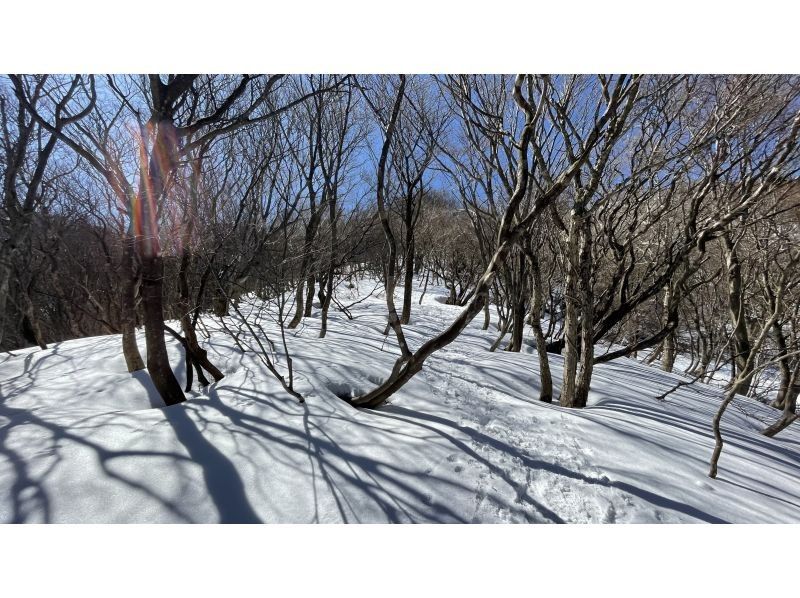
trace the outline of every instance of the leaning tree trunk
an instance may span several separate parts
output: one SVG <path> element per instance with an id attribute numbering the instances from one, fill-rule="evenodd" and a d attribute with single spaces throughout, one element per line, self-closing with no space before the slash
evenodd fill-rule
<path id="1" fill-rule="evenodd" d="M 526 76 L 518 75 L 515 80 L 513 96 L 515 101 L 526 114 L 525 124 L 517 148 L 518 153 L 514 190 L 507 203 L 498 231 L 496 250 L 477 283 L 472 297 L 461 312 L 446 329 L 424 343 L 415 351 L 398 359 L 389 377 L 374 389 L 349 401 L 354 406 L 376 409 L 420 371 L 426 361 L 432 354 L 456 340 L 489 299 L 489 291 L 500 266 L 505 263 L 508 253 L 521 235 L 530 234 L 530 227 L 544 210 L 561 194 L 587 159 L 611 113 L 607 112 L 595 126 L 580 157 L 571 163 L 536 200 L 532 208 L 518 225 L 514 224 L 521 201 L 528 191 L 529 174 L 528 165 L 528 147 L 534 130 L 535 114 L 520 92 Z M 378 186 L 378 203 L 382 209 L 382 179 Z M 395 105 L 395 111 L 399 110 L 399 100 Z M 379 168 L 380 179 L 383 174 Z"/>
<path id="2" fill-rule="evenodd" d="M 511 324 L 510 318 L 501 318 L 498 324 L 499 334 L 498 336 L 489 349 L 490 352 L 494 352 L 499 346 L 507 334 Z"/>
<path id="3" fill-rule="evenodd" d="M 390 376 L 381 384 L 371 391 L 349 401 L 355 406 L 367 408 L 376 408 L 383 404 L 388 398 L 403 386 L 420 371 L 424 363 L 432 354 L 453 342 L 481 310 L 489 298 L 489 290 L 499 267 L 505 260 L 510 249 L 515 240 L 514 235 L 501 224 L 500 241 L 496 250 L 484 273 L 476 285 L 475 292 L 465 307 L 450 325 L 445 330 L 426 342 L 415 352 L 398 360 Z M 524 176 L 517 176 L 521 182 L 512 198 L 511 209 L 507 208 L 506 214 L 513 211 L 522 195 L 520 188 L 524 189 L 527 182 L 527 171 Z M 534 214 L 539 214 L 547 202 L 541 201 L 541 207 Z"/>
<path id="4" fill-rule="evenodd" d="M 787 427 L 799 417 L 796 412 L 798 395 L 800 395 L 800 361 L 794 369 L 792 379 L 785 390 L 783 397 L 783 412 L 781 417 L 774 423 L 762 431 L 765 436 L 772 437 Z"/>

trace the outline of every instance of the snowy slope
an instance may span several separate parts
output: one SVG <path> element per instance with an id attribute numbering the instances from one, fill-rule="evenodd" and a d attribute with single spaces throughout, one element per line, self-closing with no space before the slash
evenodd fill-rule
<path id="1" fill-rule="evenodd" d="M 118 336 L 88 338 L 0 356 L 0 522 L 800 522 L 800 430 L 796 425 L 770 440 L 757 431 L 778 412 L 746 398 L 734 403 L 722 423 L 726 441 L 717 481 L 705 477 L 713 444 L 709 425 L 722 391 L 699 384 L 678 390 L 662 403 L 652 399 L 681 378 L 626 359 L 596 367 L 590 408 L 570 410 L 537 402 L 537 363 L 533 353 L 487 352 L 496 332 L 482 331 L 478 320 L 454 343 L 431 358 L 421 373 L 379 411 L 356 411 L 334 395 L 366 390 L 390 370 L 396 351 L 392 338 L 383 338 L 385 302 L 378 293 L 351 308 L 353 321 L 332 311 L 327 339 L 318 339 L 318 313 L 286 338 L 294 361 L 296 387 L 308 400 L 302 405 L 285 393 L 252 353 L 242 353 L 211 319 L 205 320 L 212 336 L 206 343 L 213 362 L 221 366 L 227 377 L 181 405 L 164 409 L 145 372 L 126 373 Z M 449 323 L 459 309 L 436 300 L 445 291 L 429 288 L 421 306 L 416 295 L 407 337 L 413 348 Z M 185 377 L 180 346 L 168 340 L 179 381 Z M 339 299 L 346 304 L 358 298 L 357 291 L 340 287 Z M 555 384 L 560 382 L 561 357 L 552 356 Z M 366 293 L 375 284 L 362 280 L 359 288 Z M 261 323 L 279 340 L 267 318 Z"/>

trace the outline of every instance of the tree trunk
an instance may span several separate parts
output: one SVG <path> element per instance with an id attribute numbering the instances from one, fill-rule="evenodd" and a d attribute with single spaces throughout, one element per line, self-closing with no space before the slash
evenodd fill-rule
<path id="1" fill-rule="evenodd" d="M 327 330 L 328 317 L 329 307 L 332 300 L 333 288 L 333 270 L 332 267 L 326 280 L 326 287 L 327 287 L 324 300 L 322 304 L 321 317 L 321 325 L 319 338 L 323 338 L 326 336 Z"/>
<path id="2" fill-rule="evenodd" d="M 9 237 L 0 247 L 4 248 L 11 247 L 4 256 L 0 254 L 0 319 L 0 346 L 2 342 L 6 325 L 5 320 L 8 313 L 7 304 L 11 286 L 11 279 L 16 271 L 18 278 L 29 278 L 30 272 L 24 264 L 18 264 L 17 259 L 24 254 L 31 255 L 31 238 L 32 214 L 28 212 L 18 213 L 9 209 L 9 213 L 17 213 L 11 217 Z M 47 348 L 37 314 L 29 293 L 28 285 L 19 280 L 19 289 L 21 308 L 33 341 L 42 349 Z"/>
<path id="3" fill-rule="evenodd" d="M 304 309 L 304 289 L 305 281 L 301 279 L 298 283 L 295 293 L 295 312 L 293 317 L 287 326 L 287 328 L 292 329 L 296 328 L 300 323 Z"/>
<path id="4" fill-rule="evenodd" d="M 142 268 L 142 276 L 141 293 L 143 306 L 147 353 L 147 369 L 155 385 L 166 405 L 173 405 L 185 401 L 185 396 L 170 366 L 164 335 L 163 298 L 163 258 L 159 255 L 153 256 L 142 256 L 141 262 Z"/>
<path id="5" fill-rule="evenodd" d="M 329 199 L 330 238 L 328 268 L 326 276 L 326 290 L 321 312 L 321 325 L 319 338 L 325 338 L 327 331 L 328 313 L 334 290 L 334 274 L 336 258 L 336 252 L 338 244 L 337 209 L 337 192 L 335 189 Z"/>
<path id="6" fill-rule="evenodd" d="M 782 415 L 776 422 L 769 426 L 762 432 L 765 436 L 772 437 L 787 427 L 799 417 L 796 412 L 797 408 L 797 400 L 800 393 L 800 361 L 798 361 L 785 388 L 782 388 L 783 392 L 781 399 L 782 399 L 783 411 Z"/>
<path id="7" fill-rule="evenodd" d="M 383 264 L 385 284 L 385 297 L 388 315 L 387 328 L 391 328 L 395 333 L 401 353 L 401 357 L 396 363 L 392 376 L 396 375 L 399 368 L 411 355 L 402 329 L 402 325 L 395 306 L 394 295 L 396 288 L 397 246 L 391 227 L 385 204 L 385 173 L 388 154 L 405 91 L 406 81 L 405 75 L 400 75 L 400 83 L 390 119 L 386 129 L 380 157 L 378 163 L 377 174 L 376 197 L 381 224 L 389 250 L 386 259 Z"/>
<path id="8" fill-rule="evenodd" d="M 306 297 L 303 316 L 308 317 L 312 316 L 313 300 L 315 291 L 315 287 L 316 281 L 315 277 L 312 273 L 307 279 L 306 284 Z"/>
<path id="9" fill-rule="evenodd" d="M 494 352 L 498 348 L 500 344 L 507 334 L 510 327 L 511 322 L 512 321 L 508 318 L 502 320 L 499 324 L 499 335 L 491 346 L 489 350 L 490 352 Z"/>
<path id="10" fill-rule="evenodd" d="M 318 210 L 312 201 L 312 214 L 306 230 L 303 251 L 303 258 L 300 273 L 300 281 L 296 290 L 295 305 L 295 313 L 287 328 L 292 329 L 297 327 L 304 316 L 310 316 L 314 292 L 315 284 L 314 276 L 308 274 L 311 268 L 313 244 L 317 232 L 320 216 L 321 205 Z M 303 294 L 304 288 L 304 279 L 308 289 L 307 296 L 308 300 L 304 302 Z"/>
<path id="11" fill-rule="evenodd" d="M 709 366 L 711 361 L 712 353 L 708 339 L 704 336 L 700 336 L 701 353 L 699 363 L 694 372 L 694 376 L 699 376 L 701 383 L 705 380 Z"/>
<path id="12" fill-rule="evenodd" d="M 741 263 L 736 249 L 728 233 L 722 236 L 727 265 L 729 310 L 733 329 L 733 341 L 734 359 L 736 374 L 738 381 L 733 389 L 735 393 L 745 395 L 749 392 L 752 380 L 754 360 L 748 360 L 752 349 L 750 341 L 743 299 L 743 283 L 741 269 Z M 748 371 L 744 371 L 746 367 L 750 367 Z"/>
<path id="13" fill-rule="evenodd" d="M 578 288 L 580 275 L 579 266 L 581 216 L 576 209 L 572 209 L 568 233 L 568 266 L 565 284 L 565 299 L 566 303 L 564 333 L 564 358 L 562 387 L 559 402 L 562 407 L 576 407 L 576 379 L 579 349 L 578 345 L 579 339 L 578 321 L 579 317 L 578 308 L 581 301 Z"/>
<path id="14" fill-rule="evenodd" d="M 134 240 L 130 235 L 126 235 L 123 244 L 122 264 L 121 307 L 122 347 L 128 372 L 140 371 L 146 367 L 139 350 L 136 338 L 136 310 L 135 306 L 136 284 L 133 261 L 134 257 Z"/>
<path id="15" fill-rule="evenodd" d="M 7 324 L 6 320 L 9 313 L 7 309 L 8 296 L 10 291 L 10 285 L 13 269 L 13 265 L 17 251 L 18 243 L 15 239 L 9 239 L 5 242 L 0 244 L 0 277 L 0 347 L 2 344 Z M 7 245 L 13 245 L 15 249 L 6 250 Z"/>
<path id="16" fill-rule="evenodd" d="M 783 411 L 782 416 L 778 420 L 763 431 L 764 436 L 772 437 L 787 427 L 799 417 L 796 412 L 798 395 L 800 395 L 800 382 L 796 381 L 800 373 L 800 364 L 795 369 L 795 375 L 785 391 L 783 398 Z"/>
<path id="17" fill-rule="evenodd" d="M 649 365 L 656 361 L 660 357 L 663 352 L 663 342 L 658 345 L 654 351 L 653 351 L 645 358 L 644 363 Z"/>
<path id="18" fill-rule="evenodd" d="M 305 233 L 303 249 L 303 257 L 299 277 L 299 282 L 296 292 L 295 314 L 287 327 L 292 330 L 298 326 L 304 315 L 307 317 L 311 315 L 311 307 L 313 299 L 315 284 L 314 276 L 310 273 L 313 260 L 313 246 L 317 233 L 325 200 L 324 195 L 321 206 L 317 207 L 316 202 L 316 194 L 309 182 L 311 215 Z M 306 280 L 308 288 L 307 301 L 304 305 L 303 298 L 303 280 Z"/>
<path id="19" fill-rule="evenodd" d="M 580 367 L 575 392 L 574 407 L 586 407 L 594 363 L 594 301 L 591 284 L 592 266 L 592 245 L 591 224 L 588 218 L 584 216 L 581 220 L 581 249 L 579 258 L 580 270 L 579 280 L 581 305 L 581 338 Z"/>
<path id="20" fill-rule="evenodd" d="M 536 345 L 539 362 L 541 391 L 540 392 L 539 400 L 548 403 L 552 402 L 552 378 L 549 365 L 549 358 L 546 349 L 546 340 L 541 327 L 541 317 L 543 306 L 543 293 L 541 276 L 538 259 L 534 254 L 530 255 L 532 278 L 533 276 L 533 288 L 531 314 L 531 321 L 536 339 Z"/>
<path id="21" fill-rule="evenodd" d="M 187 344 L 187 378 L 191 370 L 189 360 L 191 359 L 198 368 L 198 379 L 204 387 L 208 385 L 207 379 L 203 376 L 201 368 L 209 372 L 213 377 L 215 381 L 221 380 L 224 376 L 220 370 L 209 361 L 206 350 L 199 345 L 191 317 L 193 310 L 190 303 L 188 280 L 188 272 L 191 261 L 191 252 L 188 248 L 188 238 L 184 242 L 179 272 L 179 298 L 178 305 L 181 316 L 180 318 L 182 330 Z M 187 390 L 190 389 L 191 381 L 187 380 Z"/>
<path id="22" fill-rule="evenodd" d="M 511 274 L 514 280 L 511 288 L 512 292 L 511 301 L 512 301 L 511 312 L 513 325 L 511 340 L 507 349 L 508 351 L 519 352 L 522 348 L 524 328 L 527 314 L 524 287 L 524 282 L 526 274 L 525 269 L 526 258 L 523 252 L 519 251 L 517 258 L 516 271 Z"/>
<path id="23" fill-rule="evenodd" d="M 47 349 L 47 346 L 41 326 L 40 322 L 37 316 L 35 307 L 30 297 L 29 290 L 22 288 L 20 294 L 20 298 L 23 304 L 24 315 L 28 322 L 32 333 L 34 342 L 43 350 Z"/>
<path id="24" fill-rule="evenodd" d="M 672 372 L 674 368 L 674 364 L 676 353 L 676 344 L 675 331 L 673 330 L 668 333 L 663 342 L 662 363 L 662 369 L 666 372 Z M 671 308 L 672 296 L 672 290 L 671 285 L 666 285 L 663 303 L 663 307 L 665 314 L 665 318 L 667 318 Z"/>
<path id="25" fill-rule="evenodd" d="M 770 404 L 777 409 L 783 410 L 786 405 L 786 400 L 790 395 L 793 375 L 787 359 L 783 358 L 778 363 L 781 375 L 778 393 L 776 399 Z M 787 347 L 786 338 L 782 326 L 780 322 L 774 322 L 773 327 L 776 343 L 778 350 L 778 357 L 785 357 L 788 351 Z"/>
<path id="26" fill-rule="evenodd" d="M 413 225 L 409 225 L 406 231 L 406 246 L 403 306 L 401 316 L 401 324 L 408 324 L 410 319 L 413 284 L 415 248 L 415 243 Z"/>
<path id="27" fill-rule="evenodd" d="M 328 272 L 324 273 L 321 273 L 317 280 L 318 288 L 317 297 L 319 301 L 320 307 L 322 307 L 326 300 L 326 292 L 328 277 Z"/>
<path id="28" fill-rule="evenodd" d="M 734 398 L 736 394 L 732 388 L 727 391 L 724 399 L 715 415 L 712 424 L 712 429 L 715 440 L 715 446 L 712 454 L 708 476 L 712 478 L 716 478 L 718 470 L 718 463 L 724 443 L 721 433 L 721 423 L 722 417 L 728 406 Z"/>
<path id="29" fill-rule="evenodd" d="M 423 299 L 427 290 L 428 283 L 430 274 L 430 270 L 427 270 L 425 275 L 425 279 L 423 289 L 421 295 L 420 293 L 419 304 L 421 305 L 423 301 Z"/>
<path id="30" fill-rule="evenodd" d="M 786 270 L 781 274 L 781 281 L 777 295 L 773 295 L 771 302 L 773 307 L 771 316 L 764 324 L 759 335 L 756 339 L 751 351 L 742 367 L 743 374 L 732 383 L 713 420 L 713 431 L 715 439 L 715 445 L 710 464 L 709 477 L 716 478 L 718 467 L 718 462 L 723 446 L 723 439 L 721 433 L 721 422 L 723 414 L 736 395 L 740 380 L 749 375 L 748 372 L 753 372 L 753 363 L 765 340 L 768 336 L 768 332 L 776 322 L 782 309 L 783 296 L 786 289 Z M 791 413 L 791 419 L 796 419 L 795 415 Z M 790 424 L 790 419 L 784 426 Z M 771 433 L 777 433 L 778 429 Z"/>
<path id="31" fill-rule="evenodd" d="M 126 327 L 122 330 L 122 342 L 123 354 L 125 359 L 128 372 L 132 372 L 141 370 L 145 368 L 145 363 L 141 356 L 136 338 L 136 334 L 135 327 Z"/>

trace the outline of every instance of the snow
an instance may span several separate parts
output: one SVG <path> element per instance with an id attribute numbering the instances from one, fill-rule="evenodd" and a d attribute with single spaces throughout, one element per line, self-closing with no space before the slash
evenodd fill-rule
<path id="1" fill-rule="evenodd" d="M 378 411 L 358 411 L 336 397 L 369 389 L 391 370 L 397 351 L 393 338 L 384 338 L 385 302 L 380 292 L 351 307 L 353 321 L 332 309 L 326 339 L 319 339 L 319 309 L 296 331 L 286 331 L 297 389 L 307 400 L 302 405 L 282 389 L 253 352 L 242 353 L 209 315 L 205 321 L 211 336 L 203 343 L 227 377 L 180 405 L 165 408 L 145 372 L 126 373 L 119 336 L 88 338 L 0 355 L 0 522 L 268 522 L 272 523 L 401 522 L 572 522 L 584 523 L 673 522 L 799 522 L 800 516 L 800 433 L 796 424 L 771 440 L 758 432 L 778 412 L 751 399 L 737 398 L 722 421 L 726 443 L 716 481 L 705 477 L 712 448 L 711 421 L 722 397 L 722 389 L 697 383 L 680 389 L 661 402 L 654 398 L 684 378 L 626 358 L 596 367 L 589 406 L 579 411 L 538 402 L 538 365 L 533 353 L 488 352 L 497 331 L 481 331 L 482 315 L 455 342 L 432 357 L 419 374 Z M 421 305 L 415 288 L 411 324 L 404 329 L 412 349 L 447 325 L 461 309 L 437 301 L 446 290 L 429 286 Z M 347 305 L 374 289 L 374 281 L 364 280 L 353 290 L 340 285 L 337 298 Z M 185 378 L 182 348 L 166 337 L 178 380 Z M 280 348 L 278 330 L 266 316 L 260 322 Z M 562 358 L 554 355 L 551 362 L 556 388 L 560 383 Z M 253 319 L 258 301 L 242 301 L 241 309 Z"/>

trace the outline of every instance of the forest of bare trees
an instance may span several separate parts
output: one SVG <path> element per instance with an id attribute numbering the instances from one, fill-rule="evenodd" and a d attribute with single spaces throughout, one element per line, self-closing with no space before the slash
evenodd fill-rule
<path id="1" fill-rule="evenodd" d="M 166 405 L 181 403 L 193 385 L 207 386 L 225 375 L 204 348 L 203 318 L 237 313 L 241 299 L 250 294 L 279 305 L 281 329 L 288 335 L 320 306 L 323 338 L 331 311 L 348 312 L 336 289 L 354 278 L 374 277 L 385 290 L 387 342 L 399 346 L 399 358 L 371 389 L 347 400 L 358 408 L 377 408 L 422 370 L 429 357 L 453 342 L 475 318 L 496 336 L 492 351 L 524 351 L 527 331 L 534 337 L 542 400 L 578 410 L 587 404 L 595 364 L 637 357 L 672 372 L 678 355 L 687 356 L 686 384 L 708 381 L 723 368 L 730 372 L 726 394 L 711 428 L 717 440 L 709 474 L 714 478 L 724 439 L 721 416 L 738 393 L 772 404 L 775 419 L 762 433 L 775 436 L 797 419 L 800 365 L 800 77 L 788 75 L 378 75 L 108 75 L 9 75 L 0 81 L 2 197 L 0 201 L 0 352 L 107 334 L 118 334 L 129 372 L 146 370 Z M 464 308 L 445 329 L 414 347 L 403 332 L 416 318 L 411 289 L 432 280 L 448 289 L 447 303 Z M 243 347 L 262 354 L 268 368 L 297 399 L 290 356 L 278 363 L 269 347 Z M 186 356 L 186 379 L 177 379 L 165 346 L 168 338 L 179 339 Z M 554 385 L 548 364 L 552 354 L 564 355 L 563 382 Z M 146 347 L 137 346 L 136 329 L 145 330 Z"/>

